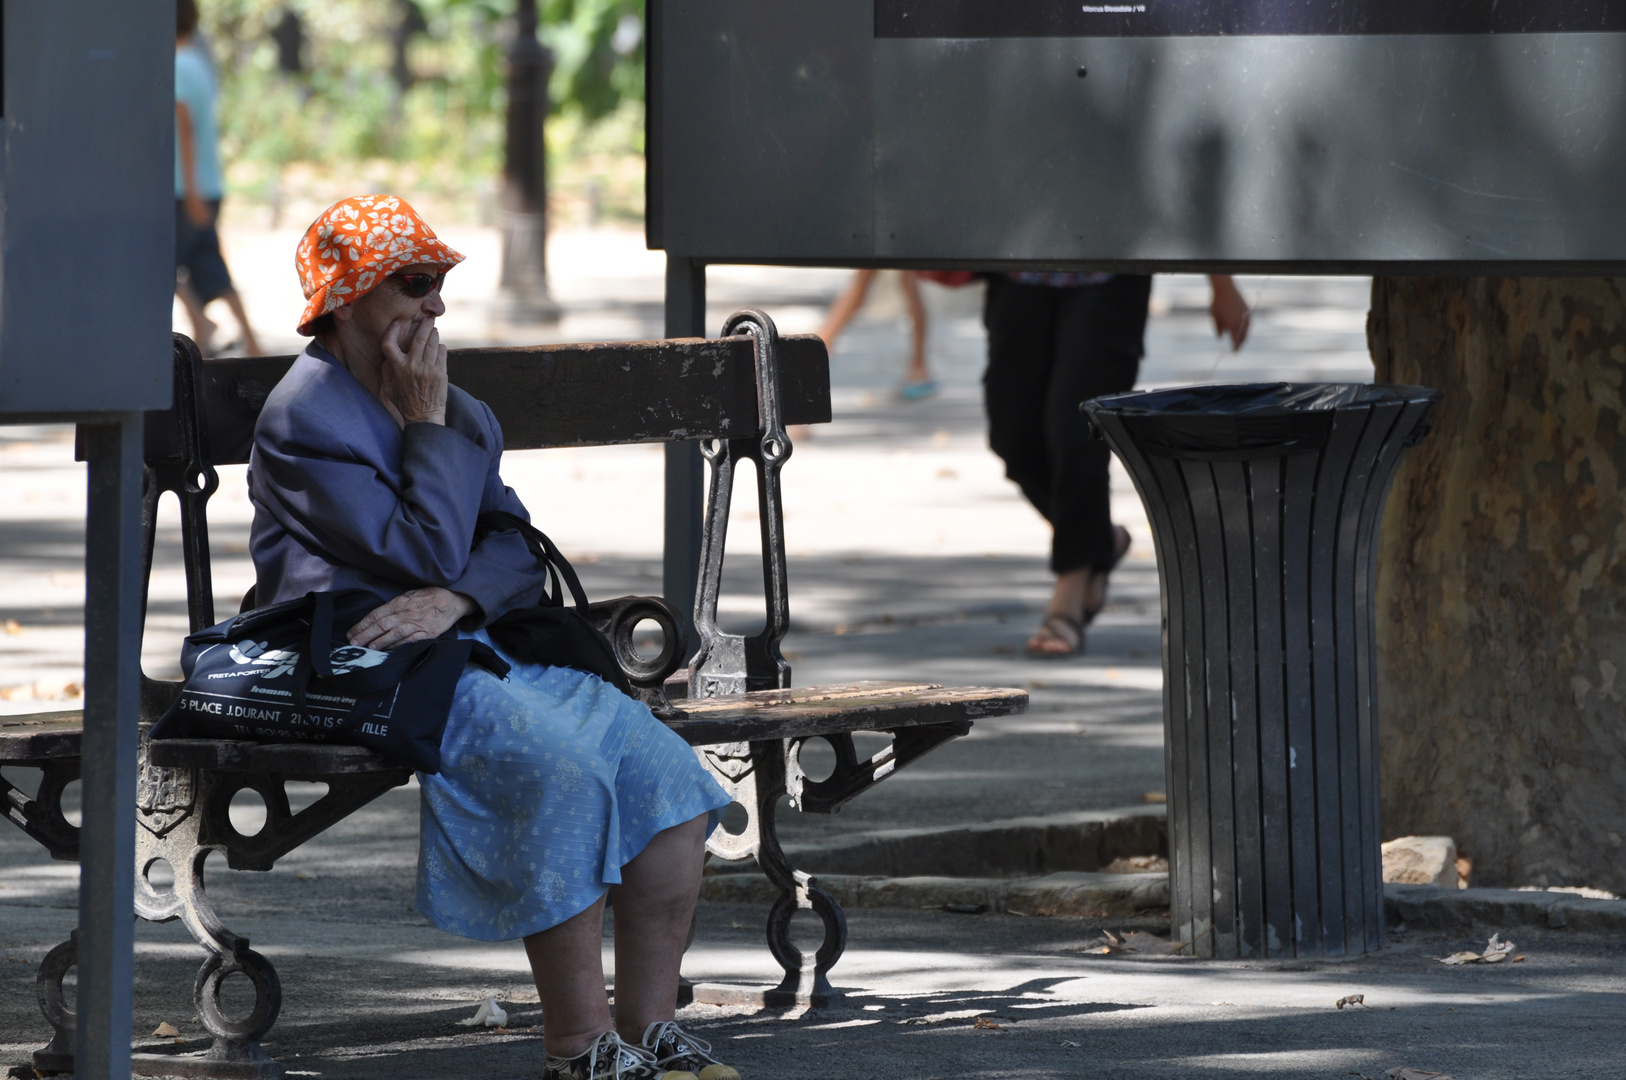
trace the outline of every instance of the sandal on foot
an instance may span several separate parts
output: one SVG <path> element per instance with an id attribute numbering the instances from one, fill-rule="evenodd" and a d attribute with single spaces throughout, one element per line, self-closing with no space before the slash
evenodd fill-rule
<path id="1" fill-rule="evenodd" d="M 1060 612 L 1047 615 L 1039 630 L 1026 644 L 1027 656 L 1043 659 L 1063 659 L 1077 656 L 1082 653 L 1084 646 L 1084 622 Z M 1036 647 L 1036 642 L 1049 641 L 1061 643 L 1065 648 L 1061 649 Z"/>
<path id="2" fill-rule="evenodd" d="M 907 380 L 899 387 L 898 396 L 902 401 L 915 401 L 927 398 L 936 394 L 939 389 L 939 383 L 934 379 L 929 377 L 921 380 Z"/>

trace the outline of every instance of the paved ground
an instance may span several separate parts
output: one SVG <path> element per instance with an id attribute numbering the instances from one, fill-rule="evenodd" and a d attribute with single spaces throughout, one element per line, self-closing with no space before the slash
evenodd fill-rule
<path id="1" fill-rule="evenodd" d="M 974 291 L 927 290 L 934 314 L 931 355 L 944 392 L 908 406 L 892 400 L 905 349 L 894 285 L 882 284 L 871 312 L 840 344 L 832 360 L 836 422 L 800 442 L 786 474 L 794 628 L 785 645 L 800 683 L 878 676 L 1029 687 L 1034 699 L 1028 715 L 985 723 L 831 818 L 790 818 L 785 838 L 806 844 L 850 831 L 1131 806 L 1162 785 L 1157 593 L 1148 532 L 1128 480 L 1118 473 L 1114 508 L 1136 539 L 1082 662 L 1028 661 L 1020 649 L 1046 598 L 1046 527 L 1013 491 L 984 445 L 978 382 L 983 347 Z M 753 1077 L 1371 1077 L 1406 1064 L 1466 1079 L 1619 1076 L 1618 1034 L 1626 1014 L 1620 943 L 1559 931 L 1520 931 L 1523 964 L 1449 969 L 1428 959 L 1473 943 L 1473 934 L 1410 933 L 1374 959 L 1310 964 L 1237 964 L 1084 956 L 1102 921 L 863 909 L 852 915 L 853 942 L 836 981 L 858 991 L 843 1008 L 805 1015 L 695 1006 L 686 1014 Z M 540 1060 L 535 1000 L 517 947 L 467 943 L 429 929 L 412 910 L 416 794 L 400 790 L 260 875 L 216 873 L 210 888 L 223 915 L 277 963 L 289 999 L 272 1050 L 298 1072 L 326 1077 L 536 1076 Z M 79 672 L 83 479 L 62 429 L 0 429 L 0 688 L 0 710 L 71 707 Z M 1201 279 L 1159 279 L 1142 384 L 1284 378 L 1370 379 L 1364 348 L 1364 281 L 1247 279 L 1243 287 L 1260 308 L 1253 341 L 1239 357 L 1223 352 L 1207 330 Z M 504 471 L 600 596 L 658 586 L 661 456 L 657 447 L 512 455 Z M 449 236 L 471 258 L 449 285 L 446 336 L 458 343 L 659 336 L 661 265 L 632 233 L 577 233 L 557 238 L 552 266 L 569 315 L 559 328 L 498 328 L 486 317 L 497 252 L 494 233 Z M 76 868 L 48 862 L 15 829 L 0 830 L 0 1061 L 20 1061 L 41 1038 L 31 979 L 39 957 L 73 925 Z M 765 306 L 787 332 L 811 331 L 844 273 L 719 267 L 712 275 L 710 323 L 739 305 Z M 195 1038 L 189 994 L 198 951 L 178 926 L 139 926 L 138 1034 L 167 1020 Z M 708 904 L 687 970 L 694 979 L 765 982 L 773 966 L 761 944 L 760 909 Z M 250 583 L 241 470 L 228 470 L 211 522 L 221 609 Z M 174 674 L 174 642 L 184 623 L 175 529 L 167 529 L 153 588 L 147 663 L 152 674 Z M 761 603 L 750 594 L 755 515 L 741 512 L 731 543 L 727 619 L 744 626 Z M 243 233 L 225 238 L 242 280 L 253 265 L 285 266 L 291 235 Z M 299 304 L 291 288 L 248 297 L 272 347 L 295 347 L 285 328 Z M 453 1025 L 489 993 L 510 1007 L 512 1034 L 470 1033 Z M 1333 1001 L 1359 992 L 1372 1009 L 1334 1010 Z M 1110 926 L 1163 930 L 1156 916 Z"/>

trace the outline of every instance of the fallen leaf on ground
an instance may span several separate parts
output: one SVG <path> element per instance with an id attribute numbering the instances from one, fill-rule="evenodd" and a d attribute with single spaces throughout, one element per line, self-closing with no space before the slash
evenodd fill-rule
<path id="1" fill-rule="evenodd" d="M 457 1022 L 460 1026 L 471 1027 L 483 1026 L 501 1028 L 507 1024 L 507 1013 L 496 1002 L 494 998 L 489 997 L 481 1003 L 474 1016 Z"/>
<path id="2" fill-rule="evenodd" d="M 307 881 L 311 881 L 318 880 L 318 875 L 307 871 L 301 870 L 296 873 L 296 880 Z"/>
<path id="3" fill-rule="evenodd" d="M 1123 940 L 1105 929 L 1102 933 L 1102 943 L 1084 951 L 1089 954 L 1104 955 L 1126 951 L 1123 945 Z"/>
<path id="4" fill-rule="evenodd" d="M 986 1017 L 977 1017 L 974 1022 L 973 1026 L 975 1029 L 990 1030 L 1003 1030 L 1002 1025 Z"/>
<path id="5" fill-rule="evenodd" d="M 1508 959 L 1517 946 L 1511 941 L 1501 941 L 1499 932 L 1492 935 L 1484 952 L 1462 951 L 1439 958 L 1439 962 L 1452 966 L 1470 963 L 1498 963 Z"/>
<path id="6" fill-rule="evenodd" d="M 1064 1048 L 1080 1048 L 1081 1044 L 1077 1042 L 1068 1040 L 1060 1040 L 1060 1046 Z"/>
<path id="7" fill-rule="evenodd" d="M 1454 1080 L 1449 1075 L 1410 1067 L 1395 1067 L 1386 1071 L 1384 1075 L 1394 1080 Z"/>
<path id="8" fill-rule="evenodd" d="M 180 1033 L 176 1027 L 168 1022 L 161 1022 L 152 1033 L 152 1037 L 178 1037 Z"/>
<path id="9" fill-rule="evenodd" d="M 1170 955 L 1178 953 L 1187 948 L 1186 943 L 1168 941 L 1144 931 L 1134 931 L 1120 938 L 1104 930 L 1101 943 L 1084 950 L 1087 955 L 1106 955 L 1118 953 L 1133 953 L 1145 955 Z"/>
<path id="10" fill-rule="evenodd" d="M 1341 1010 L 1347 1007 L 1353 1007 L 1358 1006 L 1370 1009 L 1364 1002 L 1364 994 L 1353 994 L 1344 997 L 1335 1002 L 1335 1008 Z"/>

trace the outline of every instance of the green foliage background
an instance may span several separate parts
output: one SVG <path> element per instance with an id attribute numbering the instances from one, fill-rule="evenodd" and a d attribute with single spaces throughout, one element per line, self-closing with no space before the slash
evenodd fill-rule
<path id="1" fill-rule="evenodd" d="M 393 31 L 405 14 L 398 0 L 200 0 L 202 24 L 219 72 L 221 151 L 238 188 L 275 177 L 287 165 L 304 162 L 328 170 L 379 158 L 416 166 L 420 176 L 447 188 L 490 182 L 500 171 L 504 96 L 503 48 L 512 32 L 513 0 L 416 0 L 429 30 L 410 39 L 407 56 L 416 80 L 403 94 L 390 74 L 394 56 Z M 643 59 L 641 45 L 623 57 L 610 46 L 623 16 L 643 17 L 643 0 L 539 0 L 542 40 L 554 51 L 556 64 L 550 87 L 555 112 L 548 129 L 549 153 L 556 159 L 582 153 L 642 154 Z M 303 72 L 293 76 L 280 71 L 271 31 L 290 7 L 301 18 L 307 40 Z"/>

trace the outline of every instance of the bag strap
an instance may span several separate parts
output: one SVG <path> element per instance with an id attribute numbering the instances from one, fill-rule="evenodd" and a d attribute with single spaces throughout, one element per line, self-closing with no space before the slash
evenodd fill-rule
<path id="1" fill-rule="evenodd" d="M 544 591 L 544 606 L 555 607 L 563 606 L 563 600 L 553 582 L 562 582 L 569 590 L 577 610 L 585 614 L 589 604 L 576 572 L 549 537 L 523 518 L 505 511 L 487 511 L 479 514 L 477 519 L 474 540 L 477 544 L 491 534 L 504 531 L 517 531 L 525 540 L 532 553 L 550 574 L 550 580 Z"/>
<path id="2" fill-rule="evenodd" d="M 319 677 L 330 678 L 334 675 L 331 659 L 333 612 L 333 601 L 331 592 L 312 592 L 307 595 L 313 602 L 310 617 L 310 627 L 307 645 L 300 662 L 304 664 L 309 657 L 309 666 Z"/>

